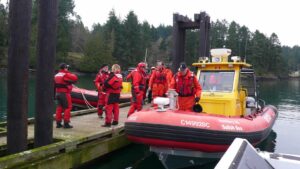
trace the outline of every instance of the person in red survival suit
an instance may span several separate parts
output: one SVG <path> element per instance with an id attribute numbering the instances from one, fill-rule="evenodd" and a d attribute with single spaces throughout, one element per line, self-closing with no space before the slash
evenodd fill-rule
<path id="1" fill-rule="evenodd" d="M 185 63 L 181 63 L 180 66 L 178 73 L 176 73 L 172 79 L 170 86 L 171 89 L 175 89 L 178 94 L 179 94 L 178 99 L 179 110 L 193 110 L 193 105 L 194 107 L 195 102 L 199 102 L 201 95 L 202 88 L 198 81 L 193 72 L 192 72 L 187 68 Z"/>
<path id="2" fill-rule="evenodd" d="M 166 75 L 165 69 L 163 63 L 164 62 L 158 61 L 157 64 L 157 66 L 155 70 L 151 76 L 149 83 L 149 88 L 151 89 L 152 93 L 152 97 L 153 99 L 157 97 L 161 97 L 165 96 L 166 91 L 167 93 L 168 88 L 167 73 Z"/>
<path id="3" fill-rule="evenodd" d="M 168 85 L 172 84 L 171 83 L 171 81 L 173 77 L 173 73 L 169 66 L 167 66 L 165 67 L 165 71 L 167 75 L 167 77 Z M 170 86 L 168 86 L 168 87 L 169 87 Z"/>
<path id="4" fill-rule="evenodd" d="M 103 109 L 105 105 L 106 94 L 105 89 L 104 83 L 107 78 L 109 77 L 109 73 L 108 66 L 107 64 L 103 64 L 100 68 L 98 75 L 97 73 L 95 80 L 94 78 L 94 83 L 98 92 L 98 102 L 97 106 L 98 112 L 98 116 L 99 118 L 103 118 Z"/>
<path id="5" fill-rule="evenodd" d="M 119 65 L 118 64 L 114 64 L 112 67 L 112 71 L 109 76 L 107 80 L 104 83 L 104 87 L 105 85 L 107 95 L 106 98 L 105 113 L 106 113 L 105 124 L 101 126 L 105 127 L 109 127 L 112 125 L 118 125 L 119 117 L 119 105 L 120 95 L 122 88 L 122 81 L 121 69 Z M 113 115 L 113 119 L 112 117 Z"/>
<path id="6" fill-rule="evenodd" d="M 127 116 L 129 117 L 133 112 L 134 114 L 135 110 L 140 111 L 142 108 L 143 96 L 144 96 L 146 81 L 146 74 L 145 72 L 146 68 L 146 64 L 142 62 L 138 64 L 137 68 L 130 73 L 127 77 L 132 79 L 132 89 L 131 87 L 132 94 L 131 105 Z"/>
<path id="7" fill-rule="evenodd" d="M 151 103 L 152 101 L 152 93 L 151 88 L 148 88 L 148 96 L 147 100 L 148 98 L 148 103 Z M 154 73 L 156 68 L 155 67 L 151 67 L 151 71 L 148 76 L 150 82 L 150 79 L 153 74 Z M 149 85 L 149 82 L 148 83 Z"/>
<path id="8" fill-rule="evenodd" d="M 57 125 L 56 128 L 62 128 L 60 127 L 68 128 L 72 128 L 74 127 L 69 124 L 70 122 L 70 114 L 72 107 L 71 94 L 72 88 L 72 84 L 76 82 L 77 82 L 78 78 L 76 75 L 68 71 L 69 65 L 65 64 L 66 63 L 61 63 L 59 72 L 54 76 L 56 94 L 56 98 L 58 102 L 58 105 L 56 109 L 56 121 Z M 61 123 L 62 121 L 62 112 L 64 112 L 64 118 L 63 116 L 64 121 L 64 125 L 63 127 Z"/>

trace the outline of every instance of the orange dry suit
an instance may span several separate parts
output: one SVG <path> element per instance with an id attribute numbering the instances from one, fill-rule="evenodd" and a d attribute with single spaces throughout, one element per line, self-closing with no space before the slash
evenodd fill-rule
<path id="1" fill-rule="evenodd" d="M 200 99 L 202 89 L 200 83 L 199 85 L 198 81 L 193 72 L 192 72 L 188 69 L 185 75 L 184 75 L 180 72 L 176 73 L 173 78 L 171 82 L 170 88 L 175 89 L 178 94 L 179 94 L 178 98 L 178 102 L 179 110 L 190 110 L 192 111 L 193 106 L 195 103 L 195 97 L 199 97 Z"/>
<path id="2" fill-rule="evenodd" d="M 112 72 L 111 72 L 109 76 L 105 82 L 104 83 L 104 87 L 105 85 L 107 95 L 106 98 L 106 103 L 107 103 L 105 107 L 106 113 L 105 123 L 107 124 L 111 124 L 112 122 L 112 114 L 113 116 L 113 121 L 117 123 L 118 123 L 119 119 L 119 105 L 120 95 L 122 88 L 122 75 L 118 73 L 116 74 Z"/>
<path id="3" fill-rule="evenodd" d="M 173 72 L 171 71 L 171 69 L 168 68 L 165 68 L 165 71 L 167 76 L 168 85 L 170 85 L 173 77 Z M 168 87 L 169 87 L 169 86 Z"/>
<path id="4" fill-rule="evenodd" d="M 133 112 L 134 114 L 135 110 L 140 111 L 142 108 L 143 99 L 146 85 L 146 74 L 141 69 L 137 68 L 131 72 L 127 77 L 127 79 L 131 78 L 132 80 L 132 86 L 131 93 L 132 91 L 131 105 L 127 116 L 130 116 Z"/>
<path id="5" fill-rule="evenodd" d="M 109 75 L 108 72 L 104 72 L 100 70 L 98 74 L 97 74 L 95 79 L 94 82 L 95 85 L 97 89 L 98 93 L 98 106 L 97 104 L 98 112 L 98 116 L 102 116 L 103 112 L 103 109 L 106 103 L 105 104 L 106 95 L 104 83 L 106 79 L 107 79 Z"/>
<path id="6" fill-rule="evenodd" d="M 152 74 L 150 78 L 149 85 L 149 86 L 151 89 L 152 93 L 152 97 L 153 99 L 159 96 L 160 97 L 165 96 L 166 91 L 167 93 L 168 88 L 167 73 L 166 75 L 165 69 L 162 68 L 161 70 L 155 70 Z"/>
<path id="7" fill-rule="evenodd" d="M 58 105 L 56 109 L 56 121 L 60 123 L 62 120 L 62 112 L 64 112 L 64 123 L 69 123 L 70 121 L 70 114 L 72 107 L 71 92 L 73 87 L 72 85 L 74 82 L 75 84 L 78 79 L 78 77 L 70 72 L 62 69 L 63 70 L 59 70 L 59 71 L 54 77 L 56 93 L 56 98 L 58 101 Z"/>

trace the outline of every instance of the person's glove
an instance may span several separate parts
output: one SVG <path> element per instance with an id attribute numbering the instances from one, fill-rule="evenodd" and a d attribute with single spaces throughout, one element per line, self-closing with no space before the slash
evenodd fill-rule
<path id="1" fill-rule="evenodd" d="M 195 102 L 199 102 L 200 101 L 200 97 L 195 97 Z"/>

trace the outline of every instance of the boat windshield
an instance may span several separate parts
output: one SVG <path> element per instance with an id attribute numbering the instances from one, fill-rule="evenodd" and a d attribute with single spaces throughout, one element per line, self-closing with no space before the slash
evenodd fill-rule
<path id="1" fill-rule="evenodd" d="M 201 71 L 199 81 L 200 85 L 201 83 L 202 89 L 203 91 L 218 92 L 232 92 L 233 88 L 234 76 L 235 71 Z"/>

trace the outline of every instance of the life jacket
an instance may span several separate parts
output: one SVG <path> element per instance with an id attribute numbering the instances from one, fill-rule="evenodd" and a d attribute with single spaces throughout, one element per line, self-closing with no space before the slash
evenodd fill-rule
<path id="1" fill-rule="evenodd" d="M 130 73 L 129 79 L 130 77 L 132 82 L 132 89 L 136 91 L 141 90 L 143 90 L 144 91 L 146 87 L 146 75 L 145 73 L 140 71 L 136 69 L 134 70 Z M 134 85 L 138 83 L 138 86 L 134 86 Z M 139 78 L 133 78 L 137 76 Z M 137 88 L 139 89 L 134 89 Z"/>
<path id="2" fill-rule="evenodd" d="M 61 70 L 55 75 L 54 79 L 55 83 L 56 92 L 68 93 L 71 92 L 72 88 L 72 84 L 76 82 L 77 80 L 77 76 L 66 71 L 62 70 Z"/>
<path id="3" fill-rule="evenodd" d="M 111 73 L 107 80 L 104 83 L 104 85 L 106 89 L 107 93 L 121 93 L 122 87 L 122 83 L 123 79 L 121 74 L 118 73 L 118 74 Z"/>
<path id="4" fill-rule="evenodd" d="M 190 72 L 192 73 L 185 75 L 187 76 L 179 76 L 178 73 L 175 75 L 176 88 L 175 88 L 177 93 L 182 97 L 193 96 L 195 93 L 194 88 L 194 77 L 195 79 L 194 73 Z"/>
<path id="5" fill-rule="evenodd" d="M 108 79 L 109 75 L 109 73 L 103 72 L 99 73 L 98 73 L 94 81 L 95 85 L 99 92 L 100 91 L 102 92 L 105 91 L 105 89 L 104 82 Z"/>
<path id="6" fill-rule="evenodd" d="M 163 71 L 159 71 L 157 69 L 154 73 L 154 77 L 155 75 L 153 82 L 154 83 L 160 84 L 164 84 L 167 83 L 167 76 L 165 72 Z"/>

